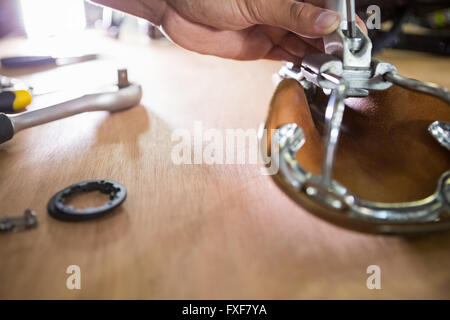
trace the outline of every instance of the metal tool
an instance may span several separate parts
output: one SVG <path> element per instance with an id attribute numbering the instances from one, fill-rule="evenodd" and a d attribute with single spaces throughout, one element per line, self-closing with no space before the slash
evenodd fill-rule
<path id="1" fill-rule="evenodd" d="M 57 66 L 61 66 L 71 64 L 84 62 L 97 59 L 99 55 L 95 54 L 86 54 L 86 55 L 70 57 L 64 57 L 42 56 L 21 56 L 7 57 L 0 59 L 0 63 L 3 68 L 20 68 L 27 67 L 48 66 L 52 65 Z"/>
<path id="2" fill-rule="evenodd" d="M 9 218 L 11 217 L 0 219 L 0 233 L 6 233 L 17 232 L 33 228 L 38 225 L 38 220 L 36 215 L 34 211 L 28 208 L 24 213 L 24 215 L 20 217 L 15 217 Z"/>
<path id="3" fill-rule="evenodd" d="M 271 161 L 280 168 L 280 175 L 283 181 L 306 202 L 313 202 L 330 210 L 336 210 L 350 218 L 377 224 L 379 232 L 392 233 L 424 232 L 449 228 L 450 224 L 435 224 L 443 215 L 450 213 L 450 171 L 443 174 L 437 184 L 436 192 L 423 200 L 406 203 L 381 203 L 367 201 L 358 197 L 345 187 L 333 179 L 334 159 L 338 143 L 345 106 L 344 99 L 350 97 L 367 97 L 371 90 L 385 90 L 395 84 L 410 90 L 418 91 L 438 98 L 450 104 L 450 94 L 448 90 L 437 85 L 410 79 L 398 75 L 395 66 L 372 58 L 372 44 L 370 38 L 360 29 L 355 20 L 355 0 L 336 0 L 335 9 L 340 13 L 343 20 L 338 30 L 324 39 L 325 54 L 313 54 L 304 58 L 301 66 L 286 64 L 279 73 L 282 77 L 295 79 L 302 84 L 308 97 L 318 87 L 331 94 L 326 111 L 325 152 L 321 175 L 316 175 L 304 169 L 298 161 L 296 155 L 306 141 L 304 131 L 295 124 L 288 124 L 280 128 L 273 138 L 275 150 L 281 151 L 271 153 Z M 429 131 L 438 142 L 450 150 L 450 124 L 443 122 L 436 122 L 430 125 Z"/>
<path id="4" fill-rule="evenodd" d="M 118 81 L 115 91 L 110 91 L 85 95 L 79 98 L 48 107 L 15 115 L 8 115 L 0 113 L 0 144 L 12 139 L 19 131 L 46 123 L 75 115 L 81 113 L 95 111 L 106 111 L 113 112 L 125 110 L 133 107 L 139 104 L 142 97 L 142 89 L 139 84 L 129 83 L 126 69 L 118 70 Z"/>
<path id="5" fill-rule="evenodd" d="M 0 75 L 0 91 L 7 90 L 28 90 L 32 88 L 22 81 L 18 79 L 13 78 Z"/>

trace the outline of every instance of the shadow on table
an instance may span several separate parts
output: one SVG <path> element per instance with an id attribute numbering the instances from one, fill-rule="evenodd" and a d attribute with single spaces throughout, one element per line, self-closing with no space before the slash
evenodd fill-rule
<path id="1" fill-rule="evenodd" d="M 150 127 L 150 121 L 147 111 L 144 106 L 140 105 L 126 111 L 114 113 L 105 118 L 98 129 L 97 134 L 96 144 L 101 145 L 120 144 L 124 149 L 124 153 L 127 158 L 132 159 L 139 158 L 140 154 L 139 141 L 139 137 L 149 131 Z"/>

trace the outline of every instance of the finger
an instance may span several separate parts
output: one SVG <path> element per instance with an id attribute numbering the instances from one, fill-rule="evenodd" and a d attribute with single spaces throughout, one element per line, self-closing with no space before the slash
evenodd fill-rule
<path id="1" fill-rule="evenodd" d="M 265 59 L 279 61 L 287 61 L 292 62 L 296 64 L 300 64 L 300 59 L 282 48 L 278 46 L 274 46 L 263 58 Z"/>
<path id="2" fill-rule="evenodd" d="M 261 30 L 264 34 L 266 34 L 268 38 L 272 41 L 272 43 L 276 44 L 280 43 L 289 31 L 288 31 L 284 29 L 267 25 L 260 25 L 256 27 Z"/>
<path id="3" fill-rule="evenodd" d="M 301 43 L 305 43 L 309 45 L 314 47 L 323 52 L 324 50 L 324 46 L 322 38 L 317 39 L 313 39 L 301 37 L 291 32 L 284 29 L 278 27 L 274 27 L 266 25 L 261 25 L 257 27 L 259 27 L 271 40 L 274 44 L 280 44 L 287 35 L 291 33 L 293 40 L 296 39 Z"/>
<path id="4" fill-rule="evenodd" d="M 305 55 L 313 53 L 317 53 L 323 51 L 323 39 L 310 39 L 301 37 L 293 33 L 280 28 L 266 25 L 260 25 L 257 29 L 267 36 L 274 45 L 274 53 L 281 49 L 283 50 L 282 58 L 278 55 L 273 59 L 273 53 L 272 51 L 267 59 L 279 60 L 285 60 L 293 62 L 300 62 Z M 286 58 L 286 54 L 290 54 L 290 59 Z"/>
<path id="5" fill-rule="evenodd" d="M 301 62 L 303 57 L 309 54 L 315 53 L 319 53 L 320 51 L 306 42 L 301 39 L 296 35 L 292 33 L 287 33 L 278 45 L 286 51 L 292 55 L 297 56 Z"/>
<path id="6" fill-rule="evenodd" d="M 322 38 L 316 39 L 304 38 L 304 37 L 300 39 L 305 42 L 311 46 L 315 48 L 321 52 L 324 52 L 324 43 Z"/>
<path id="7" fill-rule="evenodd" d="M 323 36 L 332 32 L 339 26 L 340 20 L 339 14 L 331 10 L 323 9 L 308 3 L 291 0 L 274 0 L 270 1 L 260 0 L 248 1 L 248 9 L 250 17 L 254 24 L 266 24 L 283 28 L 305 37 L 315 38 Z"/>
<path id="8" fill-rule="evenodd" d="M 183 48 L 199 53 L 240 60 L 252 60 L 264 58 L 270 51 L 273 47 L 271 40 L 258 28 L 252 28 L 240 31 L 226 31 L 220 30 L 190 21 L 179 14 L 169 6 L 161 22 L 161 28 L 165 35 L 173 42 Z M 274 58 L 277 55 L 273 54 Z"/>

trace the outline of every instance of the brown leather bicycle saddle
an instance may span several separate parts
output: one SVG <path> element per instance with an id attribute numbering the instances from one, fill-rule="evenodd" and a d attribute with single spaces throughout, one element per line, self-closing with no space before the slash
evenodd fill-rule
<path id="1" fill-rule="evenodd" d="M 394 86 L 387 90 L 378 92 L 374 91 L 367 98 L 350 98 L 345 100 L 346 105 L 335 159 L 333 179 L 350 190 L 356 196 L 369 201 L 379 203 L 401 203 L 419 201 L 428 197 L 436 192 L 440 180 L 445 172 L 450 171 L 450 152 L 436 141 L 428 131 L 428 127 L 436 120 L 450 122 L 450 108 L 446 103 L 436 98 Z M 294 123 L 303 130 L 306 141 L 297 153 L 296 158 L 303 168 L 316 175 L 320 175 L 324 156 L 324 120 L 328 97 L 320 90 L 308 101 L 301 83 L 293 79 L 285 79 L 278 86 L 271 101 L 269 113 L 265 127 L 268 131 L 268 154 L 271 154 L 271 130 L 278 129 L 285 125 Z M 448 212 L 442 212 L 439 218 L 419 224 L 399 222 L 392 225 L 355 216 L 322 206 L 304 195 L 279 171 L 273 177 L 280 187 L 295 201 L 312 213 L 339 225 L 362 231 L 387 233 L 427 231 L 446 229 L 450 228 L 450 216 Z"/>

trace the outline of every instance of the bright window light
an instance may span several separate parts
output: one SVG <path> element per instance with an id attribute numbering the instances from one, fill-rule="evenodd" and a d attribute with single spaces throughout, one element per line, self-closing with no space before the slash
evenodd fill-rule
<path id="1" fill-rule="evenodd" d="M 86 24 L 83 0 L 21 0 L 22 10 L 25 28 L 28 36 L 31 37 L 57 35 L 81 30 L 85 28 Z"/>

